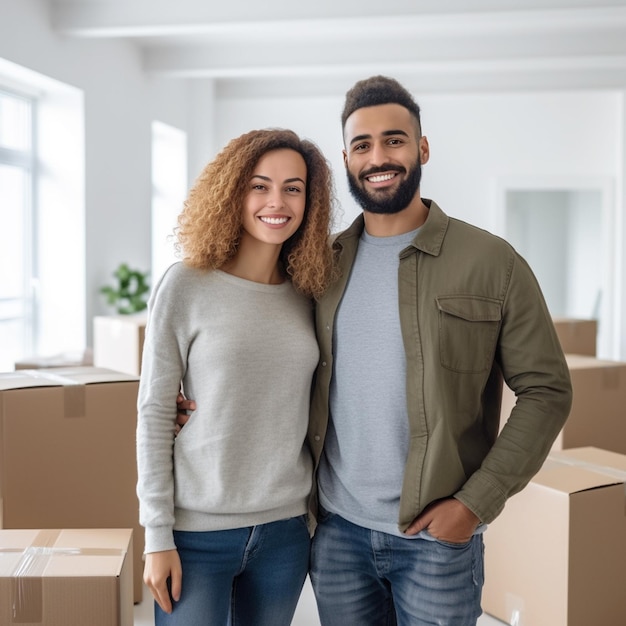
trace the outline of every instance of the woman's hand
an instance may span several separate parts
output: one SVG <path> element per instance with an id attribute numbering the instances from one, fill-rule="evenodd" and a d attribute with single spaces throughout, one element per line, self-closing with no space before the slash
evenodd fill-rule
<path id="1" fill-rule="evenodd" d="M 144 581 L 150 590 L 156 601 L 164 612 L 171 613 L 173 609 L 172 601 L 177 602 L 180 598 L 182 582 L 182 570 L 180 558 L 176 549 L 158 552 L 148 553 L 146 557 L 144 571 Z M 168 589 L 168 578 L 170 581 L 170 589 Z"/>

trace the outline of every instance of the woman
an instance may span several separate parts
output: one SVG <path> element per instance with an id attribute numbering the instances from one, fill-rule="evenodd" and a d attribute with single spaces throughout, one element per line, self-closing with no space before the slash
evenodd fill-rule
<path id="1" fill-rule="evenodd" d="M 332 181 L 329 165 L 315 145 L 286 130 L 257 130 L 231 141 L 212 163 L 207 166 L 192 189 L 179 218 L 177 237 L 185 259 L 169 268 L 151 295 L 139 393 L 137 442 L 140 519 L 146 530 L 144 579 L 155 598 L 156 626 L 234 625 L 277 626 L 290 624 L 308 570 L 309 538 L 306 514 L 312 479 L 311 456 L 305 444 L 312 376 L 319 357 L 313 324 L 313 300 L 323 293 L 333 276 L 333 263 L 329 245 Z M 175 436 L 176 400 L 180 385 L 199 406 L 179 435 Z"/>

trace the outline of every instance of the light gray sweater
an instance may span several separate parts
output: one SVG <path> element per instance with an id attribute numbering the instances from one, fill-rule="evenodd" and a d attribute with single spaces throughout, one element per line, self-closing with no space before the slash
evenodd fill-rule
<path id="1" fill-rule="evenodd" d="M 305 440 L 309 414 L 311 382 L 319 353 L 313 327 L 313 310 L 311 302 L 295 292 L 290 281 L 277 285 L 257 284 L 220 271 L 199 271 L 177 262 L 165 273 L 150 298 L 138 401 L 137 449 L 140 520 L 146 531 L 145 553 L 175 548 L 172 529 L 195 531 L 223 530 L 261 524 L 305 513 L 312 482 L 312 461 Z M 195 400 L 198 408 L 175 438 L 176 397 L 182 380 L 186 396 Z"/>

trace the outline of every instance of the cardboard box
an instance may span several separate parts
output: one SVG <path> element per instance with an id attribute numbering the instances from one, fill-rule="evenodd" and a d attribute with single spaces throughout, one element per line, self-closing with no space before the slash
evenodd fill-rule
<path id="1" fill-rule="evenodd" d="M 589 356 L 566 354 L 567 361 L 572 381 L 573 391 L 572 407 L 567 421 L 553 445 L 553 451 L 577 447 L 591 446 L 626 454 L 626 362 L 601 360 Z M 516 400 L 514 393 L 505 385 L 503 391 L 501 422 L 502 427 L 508 418 Z"/>
<path id="2" fill-rule="evenodd" d="M 135 375 L 140 375 L 147 313 L 143 312 L 135 315 L 95 316 L 93 322 L 93 358 L 95 366 L 107 368 Z"/>
<path id="3" fill-rule="evenodd" d="M 89 529 L 85 530 L 0 530 L 0 625 L 19 624 L 55 626 L 133 626 L 132 529 Z"/>
<path id="4" fill-rule="evenodd" d="M 101 368 L 82 367 L 69 369 L 31 370 L 0 374 L 0 529 L 54 528 L 134 528 L 135 601 L 140 601 L 142 596 L 142 576 L 143 528 L 139 525 L 138 504 L 136 493 L 136 406 L 139 381 L 137 377 Z"/>
<path id="5" fill-rule="evenodd" d="M 626 622 L 626 527 L 624 482 L 626 478 L 626 456 L 591 447 L 552 452 L 541 470 L 523 491 L 509 499 L 503 512 L 485 531 L 485 582 L 482 601 L 484 611 L 513 626 L 623 626 Z"/>
<path id="6" fill-rule="evenodd" d="M 597 320 L 591 319 L 587 319 L 563 318 L 553 318 L 554 325 L 560 342 L 564 352 L 572 354 L 578 354 L 590 356 L 596 356 L 597 342 L 597 333 L 598 329 Z"/>

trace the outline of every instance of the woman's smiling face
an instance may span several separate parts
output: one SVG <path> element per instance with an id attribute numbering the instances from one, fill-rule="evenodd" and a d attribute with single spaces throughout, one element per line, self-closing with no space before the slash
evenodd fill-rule
<path id="1" fill-rule="evenodd" d="M 245 197 L 242 216 L 244 235 L 268 244 L 281 245 L 298 230 L 303 221 L 306 204 L 307 167 L 301 154 L 291 149 L 277 149 L 266 153 L 259 160 L 248 183 L 249 189 Z"/>

